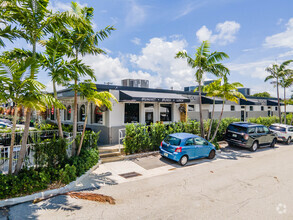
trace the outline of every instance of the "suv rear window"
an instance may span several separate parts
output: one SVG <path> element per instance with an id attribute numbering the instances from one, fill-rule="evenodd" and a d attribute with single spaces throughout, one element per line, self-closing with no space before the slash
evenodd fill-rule
<path id="1" fill-rule="evenodd" d="M 171 136 L 167 136 L 164 140 L 167 144 L 178 146 L 180 145 L 181 141 L 181 139 Z"/>
<path id="2" fill-rule="evenodd" d="M 230 124 L 227 129 L 230 131 L 236 132 L 239 133 L 247 133 L 247 129 L 248 128 L 239 126 L 231 124 Z"/>
<path id="3" fill-rule="evenodd" d="M 274 125 L 272 125 L 268 128 L 276 131 L 280 131 L 285 132 L 286 130 L 286 128 Z"/>

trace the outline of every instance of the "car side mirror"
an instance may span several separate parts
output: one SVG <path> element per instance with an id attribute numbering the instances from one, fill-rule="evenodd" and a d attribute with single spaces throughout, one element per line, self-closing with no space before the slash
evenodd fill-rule
<path id="1" fill-rule="evenodd" d="M 204 142 L 204 145 L 209 145 L 209 143 L 208 142 Z"/>

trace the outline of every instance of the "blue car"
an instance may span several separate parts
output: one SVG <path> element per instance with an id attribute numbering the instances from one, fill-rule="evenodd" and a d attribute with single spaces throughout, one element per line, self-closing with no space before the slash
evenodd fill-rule
<path id="1" fill-rule="evenodd" d="M 206 157 L 210 159 L 214 158 L 216 154 L 216 149 L 213 145 L 203 138 L 193 134 L 185 133 L 174 133 L 176 134 L 171 134 L 166 137 L 162 142 L 160 148 L 160 154 L 164 157 L 168 158 L 177 162 L 183 166 L 187 164 L 188 160 L 202 158 Z"/>

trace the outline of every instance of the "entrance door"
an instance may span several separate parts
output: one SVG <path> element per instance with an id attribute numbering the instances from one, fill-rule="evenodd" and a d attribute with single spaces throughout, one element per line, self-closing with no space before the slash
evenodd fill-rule
<path id="1" fill-rule="evenodd" d="M 245 112 L 243 111 L 241 111 L 241 121 L 245 121 Z"/>
<path id="2" fill-rule="evenodd" d="M 149 124 L 154 123 L 154 121 L 153 112 L 145 112 L 145 121 L 146 125 L 151 125 Z"/>

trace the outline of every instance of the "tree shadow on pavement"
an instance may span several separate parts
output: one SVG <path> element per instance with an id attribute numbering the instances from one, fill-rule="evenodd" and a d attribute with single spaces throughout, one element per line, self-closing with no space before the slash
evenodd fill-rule
<path id="1" fill-rule="evenodd" d="M 82 207 L 78 205 L 72 204 L 68 201 L 68 196 L 64 195 L 58 195 L 60 196 L 53 197 L 35 204 L 31 203 L 33 202 L 28 202 L 10 207 L 9 214 L 9 219 L 37 219 L 38 217 L 38 210 L 43 211 L 47 211 L 52 210 L 57 211 L 59 210 L 67 212 L 72 212 L 78 210 L 80 210 Z"/>

